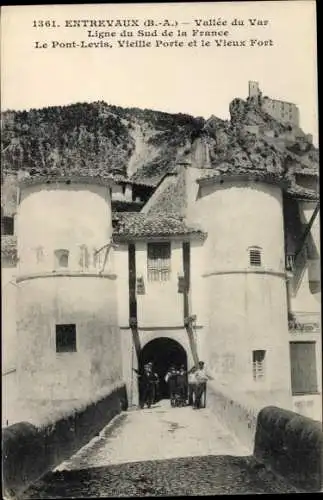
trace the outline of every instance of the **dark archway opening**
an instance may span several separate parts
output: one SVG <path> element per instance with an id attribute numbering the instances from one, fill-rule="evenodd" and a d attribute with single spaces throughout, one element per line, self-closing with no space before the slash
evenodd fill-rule
<path id="1" fill-rule="evenodd" d="M 187 371 L 187 355 L 185 349 L 176 341 L 170 338 L 157 338 L 147 343 L 141 352 L 139 362 L 140 371 L 147 362 L 152 362 L 154 371 L 158 374 L 159 382 L 157 400 L 169 398 L 169 392 L 168 387 L 165 381 L 165 376 L 171 365 L 175 365 L 178 369 L 182 364 Z"/>

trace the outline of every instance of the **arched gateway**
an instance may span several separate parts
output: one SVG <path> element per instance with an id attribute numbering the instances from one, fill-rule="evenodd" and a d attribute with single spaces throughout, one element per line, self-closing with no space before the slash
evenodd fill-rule
<path id="1" fill-rule="evenodd" d="M 159 385 L 159 399 L 169 398 L 167 383 L 166 385 L 164 378 L 166 373 L 172 364 L 179 368 L 182 364 L 187 370 L 187 355 L 185 350 L 179 342 L 167 337 L 165 337 L 152 340 L 145 345 L 140 353 L 139 365 L 142 369 L 145 363 L 152 362 L 154 367 L 154 371 L 158 374 L 160 382 Z"/>

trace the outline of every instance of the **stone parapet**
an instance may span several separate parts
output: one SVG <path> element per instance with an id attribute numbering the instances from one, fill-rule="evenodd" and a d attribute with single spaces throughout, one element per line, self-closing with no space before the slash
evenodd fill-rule
<path id="1" fill-rule="evenodd" d="M 305 491 L 318 492 L 322 490 L 323 484 L 323 435 L 321 423 L 293 412 L 272 406 L 265 408 L 259 413 L 255 438 L 254 454 L 255 458 L 262 461 L 274 471 L 282 476 L 292 485 Z"/>
<path id="2" fill-rule="evenodd" d="M 69 413 L 54 422 L 36 426 L 28 422 L 23 422 L 12 425 L 3 430 L 3 484 L 4 498 L 17 498 L 31 484 L 58 465 L 77 451 L 95 436 L 108 424 L 110 420 L 122 411 L 127 409 L 127 399 L 125 386 L 120 386 L 103 398 L 84 407 Z"/>

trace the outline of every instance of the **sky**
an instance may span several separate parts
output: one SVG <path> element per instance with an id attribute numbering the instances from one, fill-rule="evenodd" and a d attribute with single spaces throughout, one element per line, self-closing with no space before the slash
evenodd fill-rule
<path id="1" fill-rule="evenodd" d="M 100 4 L 16 6 L 2 8 L 1 23 L 1 58 L 2 62 L 1 83 L 1 109 L 19 110 L 102 100 L 115 105 L 153 109 L 174 113 L 180 112 L 208 118 L 212 114 L 225 119 L 229 119 L 229 102 L 236 97 L 247 98 L 249 80 L 257 80 L 264 95 L 293 102 L 299 107 L 302 127 L 305 132 L 312 134 L 316 145 L 318 141 L 317 67 L 315 2 L 310 0 L 281 1 L 142 4 Z M 211 40 L 210 47 L 153 47 L 156 40 L 176 40 L 160 36 L 160 26 L 157 38 L 146 36 L 145 40 L 152 43 L 152 48 L 78 48 L 52 48 L 52 42 L 67 43 L 100 42 L 98 37 L 88 37 L 88 28 L 64 27 L 66 20 L 115 20 L 128 18 L 137 19 L 141 27 L 128 28 L 135 32 L 139 29 L 152 32 L 155 28 L 143 27 L 143 21 L 150 19 L 160 23 L 166 20 L 173 24 L 177 21 L 179 25 L 165 28 L 176 33 L 179 28 L 186 31 L 185 46 L 191 40 Z M 217 47 L 213 37 L 192 36 L 192 29 L 207 31 L 229 29 L 229 36 L 220 38 L 228 40 L 251 40 L 273 41 L 273 45 L 258 47 Z M 195 20 L 227 21 L 227 26 L 197 27 Z M 59 27 L 33 27 L 42 20 L 54 20 Z M 250 26 L 248 19 L 268 20 L 266 26 Z M 235 18 L 244 20 L 245 25 L 238 27 L 230 25 Z M 40 45 L 46 42 L 49 48 L 35 48 L 36 41 Z M 99 28 L 106 33 L 114 30 L 109 28 Z"/>

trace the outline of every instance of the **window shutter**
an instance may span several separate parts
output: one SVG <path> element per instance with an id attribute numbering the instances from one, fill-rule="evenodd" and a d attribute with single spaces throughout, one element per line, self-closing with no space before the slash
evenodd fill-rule
<path id="1" fill-rule="evenodd" d="M 309 394 L 317 392 L 317 380 L 316 365 L 315 342 L 291 342 L 290 345 L 291 373 L 292 393 L 293 395 L 302 394 Z"/>
<path id="2" fill-rule="evenodd" d="M 147 252 L 147 259 L 148 281 L 166 281 L 170 279 L 170 267 L 171 247 L 169 242 L 163 242 L 161 243 L 148 243 Z"/>
<path id="3" fill-rule="evenodd" d="M 253 351 L 253 379 L 256 380 L 260 380 L 264 378 L 265 376 L 265 359 L 266 351 L 264 350 L 257 350 Z"/>
<path id="4" fill-rule="evenodd" d="M 250 249 L 249 254 L 250 261 L 250 265 L 255 266 L 261 266 L 261 251 L 258 249 Z"/>

